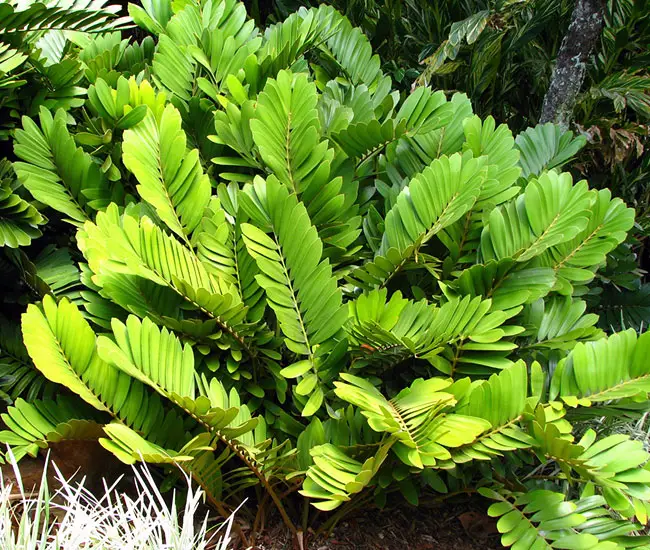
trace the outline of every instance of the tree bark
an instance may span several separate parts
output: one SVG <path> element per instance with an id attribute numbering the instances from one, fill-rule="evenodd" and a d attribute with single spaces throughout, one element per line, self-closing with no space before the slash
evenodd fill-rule
<path id="1" fill-rule="evenodd" d="M 552 75 L 551 82 L 544 99 L 540 123 L 553 122 L 560 124 L 563 128 L 567 129 L 571 120 L 573 112 L 585 75 L 587 61 L 602 31 L 604 7 L 602 0 L 576 0 L 571 22 L 560 48 Z"/>

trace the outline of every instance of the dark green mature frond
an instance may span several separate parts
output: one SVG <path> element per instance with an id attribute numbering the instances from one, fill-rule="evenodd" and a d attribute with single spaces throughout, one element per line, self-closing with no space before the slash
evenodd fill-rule
<path id="1" fill-rule="evenodd" d="M 529 128 L 517 136 L 515 143 L 521 153 L 520 162 L 522 169 L 522 176 L 526 178 L 540 176 L 544 170 L 549 170 L 563 166 L 586 144 L 586 139 L 583 135 L 575 137 L 571 131 L 563 131 L 560 126 L 552 123 L 546 123 Z"/>
<path id="2" fill-rule="evenodd" d="M 354 122 L 338 132 L 333 134 L 332 138 L 350 158 L 359 158 L 363 161 L 389 144 L 401 138 L 424 134 L 442 127 L 448 123 L 453 114 L 453 106 L 446 100 L 444 92 L 440 91 L 433 93 L 430 88 L 419 88 L 409 96 L 392 119 L 388 118 L 382 122 L 375 118 L 365 121 Z"/>
<path id="3" fill-rule="evenodd" d="M 566 297 L 555 296 L 545 301 L 540 299 L 524 309 L 522 323 L 527 329 L 525 335 L 530 338 L 529 343 L 525 348 L 550 349 L 571 349 L 579 341 L 599 339 L 603 332 L 595 327 L 599 317 L 595 314 L 585 314 L 588 305 L 583 301 Z"/>
<path id="4" fill-rule="evenodd" d="M 258 53 L 259 73 L 255 75 L 254 79 L 249 77 L 250 84 L 256 87 L 263 83 L 263 78 L 274 76 L 283 69 L 289 69 L 309 50 L 320 45 L 329 38 L 337 34 L 344 20 L 338 12 L 331 6 L 322 5 L 317 8 L 306 9 L 302 8 L 288 16 L 284 21 L 270 26 L 265 30 L 263 43 Z"/>
<path id="5" fill-rule="evenodd" d="M 399 168 L 400 172 L 410 178 L 416 175 L 437 158 L 442 155 L 450 156 L 461 151 L 466 138 L 464 129 L 465 121 L 473 115 L 472 106 L 466 94 L 454 93 L 449 102 L 452 112 L 451 120 L 442 128 L 401 140 L 387 148 L 387 159 L 393 167 Z"/>
<path id="6" fill-rule="evenodd" d="M 572 239 L 552 247 L 548 252 L 549 262 L 555 271 L 558 277 L 574 284 L 584 284 L 590 282 L 594 276 L 594 268 L 604 264 L 607 254 L 622 242 L 634 223 L 634 209 L 625 207 L 624 202 L 617 198 L 611 199 L 611 193 L 607 188 L 597 191 L 596 198 L 591 207 L 588 225 Z"/>
<path id="7" fill-rule="evenodd" d="M 7 35 L 32 31 L 64 30 L 97 33 L 128 27 L 130 22 L 125 18 L 116 18 L 115 14 L 119 12 L 120 6 L 116 5 L 104 6 L 104 2 L 97 2 L 90 0 L 75 0 L 70 5 L 62 6 L 49 6 L 43 3 L 34 3 L 22 10 L 16 9 L 12 3 L 6 2 L 0 5 L 0 33 Z"/>
<path id="8" fill-rule="evenodd" d="M 574 185 L 569 173 L 559 175 L 555 172 L 544 173 L 538 180 L 530 181 L 524 194 L 491 212 L 481 237 L 480 254 L 484 260 L 499 260 L 510 257 L 522 262 L 539 255 L 551 246 L 562 244 L 577 236 L 589 224 L 589 210 L 595 198 L 594 193 L 589 191 L 585 180 Z"/>
<path id="9" fill-rule="evenodd" d="M 551 385 L 551 398 L 559 397 L 572 406 L 597 404 L 601 402 L 642 395 L 646 396 L 650 390 L 650 368 L 647 358 L 650 351 L 650 332 L 638 337 L 633 328 L 594 342 L 578 343 L 568 357 L 559 363 L 554 373 Z"/>
<path id="10" fill-rule="evenodd" d="M 385 76 L 381 70 L 381 63 L 378 55 L 373 55 L 371 44 L 365 35 L 357 28 L 353 28 L 348 19 L 336 13 L 340 19 L 337 30 L 321 47 L 325 55 L 332 58 L 337 64 L 352 84 L 365 84 L 372 94 L 380 88 L 390 88 L 391 82 L 389 77 Z"/>
<path id="11" fill-rule="evenodd" d="M 40 398 L 49 399 L 54 395 L 58 387 L 49 382 L 34 366 L 24 345 L 19 325 L 8 320 L 0 314 L 0 388 L 10 400 L 16 400 L 22 396 L 28 403 Z"/>
<path id="12" fill-rule="evenodd" d="M 342 303 L 342 296 L 327 260 L 322 260 L 322 244 L 303 204 L 272 176 L 264 186 L 255 186 L 255 198 L 265 201 L 249 209 L 259 207 L 259 214 L 268 217 L 262 227 L 271 231 L 271 237 L 250 224 L 242 224 L 242 231 L 248 251 L 258 264 L 260 274 L 256 276 L 257 281 L 265 290 L 270 304 L 276 313 L 288 345 L 294 352 L 311 356 L 315 345 L 320 345 L 337 336 L 347 316 L 346 310 Z"/>
<path id="13" fill-rule="evenodd" d="M 484 264 L 478 264 L 464 270 L 454 279 L 441 285 L 444 293 L 449 298 L 467 295 L 472 296 L 481 296 L 492 299 L 492 309 L 497 310 L 506 310 L 517 307 L 523 304 L 531 303 L 545 296 L 552 290 L 555 283 L 555 274 L 551 268 L 535 267 L 518 268 L 518 264 L 509 258 L 501 261 L 491 261 Z"/>
<path id="14" fill-rule="evenodd" d="M 33 239 L 40 237 L 42 233 L 38 226 L 45 224 L 45 219 L 33 205 L 23 199 L 17 194 L 13 192 L 9 186 L 3 185 L 0 181 L 0 247 L 7 246 L 13 248 L 17 248 L 20 246 L 28 246 Z"/>
<path id="15" fill-rule="evenodd" d="M 347 318 L 347 309 L 342 303 L 342 294 L 333 275 L 329 261 L 322 259 L 323 246 L 303 204 L 272 176 L 264 184 L 248 189 L 246 209 L 263 229 L 270 232 L 270 236 L 260 229 L 250 224 L 242 224 L 241 228 L 248 252 L 255 260 L 260 272 L 256 277 L 257 282 L 265 291 L 268 303 L 274 311 L 288 348 L 296 354 L 308 356 L 306 367 L 292 377 L 303 375 L 312 368 L 319 372 L 321 349 L 330 350 L 341 337 L 341 330 Z M 306 410 L 312 413 L 321 405 L 323 391 L 316 385 L 314 404 Z"/>
<path id="16" fill-rule="evenodd" d="M 579 548 L 587 550 L 613 550 L 618 545 L 600 541 L 606 538 L 589 533 L 590 521 L 589 506 L 580 506 L 580 502 L 567 501 L 564 494 L 540 489 L 525 493 L 514 493 L 504 490 L 497 491 L 481 487 L 478 491 L 484 496 L 497 502 L 490 506 L 487 513 L 493 517 L 498 517 L 497 528 L 502 535 L 501 542 L 504 546 L 519 545 L 543 549 L 560 548 Z M 585 511 L 585 515 L 578 511 Z M 581 526 L 585 526 L 584 533 Z"/>

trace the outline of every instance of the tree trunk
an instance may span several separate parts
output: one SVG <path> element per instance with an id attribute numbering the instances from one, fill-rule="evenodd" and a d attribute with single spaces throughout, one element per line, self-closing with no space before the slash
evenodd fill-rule
<path id="1" fill-rule="evenodd" d="M 564 129 L 568 128 L 579 93 L 585 76 L 587 60 L 600 35 L 603 25 L 603 16 L 604 8 L 602 0 L 576 0 L 571 22 L 567 32 L 562 42 L 551 78 L 551 82 L 544 99 L 540 122 L 554 122 L 560 124 Z"/>

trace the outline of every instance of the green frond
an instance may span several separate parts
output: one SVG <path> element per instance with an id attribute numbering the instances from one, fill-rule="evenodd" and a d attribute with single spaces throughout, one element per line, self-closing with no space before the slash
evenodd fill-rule
<path id="1" fill-rule="evenodd" d="M 9 89 L 21 86 L 27 81 L 21 79 L 16 75 L 12 75 L 11 72 L 15 70 L 23 64 L 29 57 L 16 49 L 10 48 L 10 44 L 4 44 L 0 43 L 0 89 Z"/>
<path id="2" fill-rule="evenodd" d="M 372 48 L 368 39 L 360 29 L 353 27 L 347 18 L 336 13 L 336 17 L 340 19 L 337 28 L 337 32 L 333 33 L 321 47 L 326 57 L 333 59 L 348 80 L 353 84 L 365 84 L 371 93 L 375 93 L 380 88 L 390 88 L 391 82 L 389 77 L 385 76 L 381 70 L 381 62 L 378 55 L 372 53 Z"/>
<path id="3" fill-rule="evenodd" d="M 23 333 L 26 347 L 36 367 L 50 380 L 64 385 L 98 410 L 107 412 L 143 434 L 154 442 L 168 441 L 177 442 L 186 438 L 181 418 L 172 411 L 165 413 L 160 400 L 155 394 L 151 394 L 141 383 L 103 361 L 97 353 L 95 346 L 96 336 L 75 305 L 63 299 L 57 304 L 49 295 L 43 299 L 43 311 L 31 303 L 23 317 Z"/>
<path id="4" fill-rule="evenodd" d="M 441 429 L 437 417 L 444 410 L 454 405 L 456 400 L 453 394 L 441 391 L 451 386 L 451 380 L 442 378 L 418 379 L 409 387 L 401 391 L 395 398 L 388 400 L 369 382 L 359 377 L 348 374 L 340 374 L 344 382 L 335 381 L 335 392 L 338 397 L 360 408 L 362 413 L 368 420 L 370 427 L 377 432 L 387 432 L 395 438 L 393 449 L 400 459 L 406 464 L 420 469 L 435 464 L 437 459 L 450 459 L 449 452 L 438 443 L 439 436 L 446 431 Z"/>
<path id="5" fill-rule="evenodd" d="M 315 446 L 310 450 L 314 463 L 309 469 L 300 494 L 311 499 L 314 507 L 323 511 L 330 511 L 351 500 L 352 495 L 359 493 L 368 486 L 386 458 L 390 445 L 382 445 L 376 455 L 369 458 L 362 463 L 355 459 L 348 456 L 334 445 L 328 444 Z"/>
<path id="6" fill-rule="evenodd" d="M 491 300 L 483 300 L 481 296 L 474 297 L 466 296 L 462 298 L 453 298 L 440 307 L 432 325 L 429 330 L 436 335 L 441 348 L 425 356 L 438 370 L 450 376 L 458 374 L 466 374 L 474 376 L 484 376 L 509 367 L 514 363 L 510 357 L 517 345 L 505 339 L 522 333 L 524 329 L 518 325 L 506 323 L 515 313 L 493 309 Z"/>
<path id="7" fill-rule="evenodd" d="M 484 264 L 478 264 L 466 269 L 459 274 L 457 278 L 441 284 L 443 291 L 448 298 L 463 296 L 481 296 L 492 300 L 492 309 L 497 310 L 509 310 L 525 304 L 532 303 L 545 296 L 551 291 L 555 283 L 555 274 L 551 268 L 537 267 L 530 267 L 518 268 L 518 264 L 508 258 L 500 261 L 490 261 Z"/>
<path id="8" fill-rule="evenodd" d="M 589 224 L 589 211 L 595 198 L 594 193 L 588 190 L 586 182 L 582 181 L 574 185 L 570 173 L 547 172 L 538 178 L 530 181 L 524 194 L 492 211 L 481 236 L 480 255 L 485 261 L 493 259 L 499 260 L 510 257 L 522 262 L 539 255 L 551 246 L 562 244 L 576 237 Z"/>
<path id="9" fill-rule="evenodd" d="M 100 438 L 99 441 L 102 446 L 114 454 L 118 459 L 127 464 L 133 464 L 140 461 L 157 464 L 175 464 L 194 460 L 192 453 L 213 449 L 208 445 L 210 438 L 206 433 L 198 436 L 186 444 L 178 452 L 171 449 L 166 449 L 147 440 L 129 427 L 117 422 L 113 422 L 104 426 L 103 431 L 108 438 Z"/>
<path id="10" fill-rule="evenodd" d="M 574 300 L 570 296 L 564 297 L 555 296 L 545 301 L 540 299 L 524 309 L 522 323 L 527 329 L 525 336 L 529 337 L 529 343 L 526 347 L 570 350 L 579 341 L 598 339 L 603 333 L 595 327 L 599 316 L 595 314 L 585 314 L 587 306 L 583 300 Z"/>
<path id="11" fill-rule="evenodd" d="M 407 98 L 393 118 L 388 118 L 382 122 L 375 118 L 368 121 L 361 121 L 352 123 L 333 135 L 332 138 L 350 158 L 360 158 L 362 162 L 390 143 L 404 137 L 408 137 L 433 131 L 446 125 L 452 117 L 453 111 L 452 105 L 446 100 L 444 92 L 440 91 L 434 93 L 428 88 L 420 87 Z"/>
<path id="12" fill-rule="evenodd" d="M 322 5 L 317 8 L 306 9 L 302 8 L 291 14 L 283 21 L 270 26 L 265 30 L 263 43 L 258 53 L 259 73 L 254 79 L 247 75 L 250 84 L 256 87 L 265 76 L 274 77 L 281 70 L 290 68 L 309 50 L 319 45 L 331 36 L 335 35 L 345 19 L 331 6 Z"/>
<path id="13" fill-rule="evenodd" d="M 328 149 L 328 142 L 320 140 L 321 127 L 316 107 L 317 101 L 316 85 L 303 73 L 295 74 L 288 71 L 280 71 L 275 79 L 269 79 L 258 97 L 254 120 L 250 123 L 253 138 L 262 158 L 278 179 L 292 191 L 299 193 L 308 188 L 323 163 L 331 161 L 334 153 Z"/>
<path id="14" fill-rule="evenodd" d="M 0 389 L 9 401 L 15 401 L 22 396 L 28 403 L 40 398 L 51 399 L 57 390 L 57 386 L 51 383 L 35 368 L 23 343 L 19 324 L 13 323 L 0 314 Z"/>
<path id="15" fill-rule="evenodd" d="M 247 317 L 252 322 L 260 320 L 264 312 L 266 303 L 264 297 L 264 291 L 258 284 L 255 277 L 259 272 L 256 263 L 246 248 L 239 224 L 234 224 L 228 219 L 225 211 L 216 199 L 213 199 L 205 213 L 200 226 L 196 230 L 193 237 L 196 241 L 197 255 L 208 271 L 213 273 L 228 284 L 236 285 L 244 303 L 249 307 Z"/>
<path id="16" fill-rule="evenodd" d="M 550 399 L 560 397 L 571 406 L 588 406 L 606 401 L 633 397 L 639 395 L 646 396 L 650 390 L 650 371 L 647 360 L 650 349 L 650 332 L 637 337 L 633 328 L 594 342 L 578 343 L 569 355 L 559 363 L 552 378 Z"/>
<path id="17" fill-rule="evenodd" d="M 88 100 L 87 104 L 91 111 L 112 127 L 119 130 L 126 130 L 136 125 L 151 111 L 156 116 L 156 120 L 160 119 L 165 108 L 166 97 L 164 93 L 157 93 L 146 79 L 138 83 L 134 77 L 127 78 L 120 76 L 112 87 L 100 77 L 88 89 Z"/>
<path id="18" fill-rule="evenodd" d="M 475 460 L 489 460 L 506 452 L 529 448 L 535 444 L 535 440 L 519 427 L 518 423 L 526 409 L 528 392 L 528 379 L 526 365 L 521 361 L 509 368 L 505 369 L 486 380 L 475 382 L 455 408 L 454 413 L 472 418 L 485 420 L 487 424 L 482 432 L 472 441 L 451 450 L 451 460 L 440 465 L 445 468 Z"/>
<path id="19" fill-rule="evenodd" d="M 572 239 L 552 247 L 548 252 L 550 263 L 559 278 L 575 284 L 586 284 L 594 278 L 594 268 L 604 264 L 607 254 L 622 242 L 634 223 L 634 209 L 626 207 L 622 200 L 617 198 L 611 199 L 611 190 L 603 189 L 597 192 L 595 202 L 591 205 L 589 220 L 587 226 Z"/>
<path id="20" fill-rule="evenodd" d="M 194 354 L 188 343 L 183 346 L 178 338 L 164 328 L 160 329 L 146 317 L 143 321 L 132 315 L 127 318 L 126 325 L 115 318 L 112 323 L 114 341 L 106 336 L 99 336 L 97 343 L 98 354 L 105 362 L 115 366 L 127 374 L 154 388 L 166 397 L 175 394 L 182 397 L 194 398 L 195 393 L 194 374 Z"/>
<path id="21" fill-rule="evenodd" d="M 95 275 L 92 280 L 114 301 L 137 314 L 148 302 L 143 302 L 138 279 L 148 280 L 158 286 L 167 288 L 180 297 L 197 312 L 207 317 L 215 333 L 221 329 L 230 346 L 247 347 L 243 337 L 251 333 L 251 328 L 245 322 L 246 309 L 234 287 L 210 274 L 194 253 L 171 236 L 167 235 L 147 217 L 138 220 L 127 213 L 122 216 L 112 205 L 106 212 L 98 214 L 95 225 L 89 221 L 78 235 L 79 245 Z M 118 273 L 112 268 L 116 265 L 122 266 Z M 170 299 L 161 296 L 168 304 Z"/>
<path id="22" fill-rule="evenodd" d="M 543 462 L 554 460 L 568 480 L 585 482 L 590 487 L 597 486 L 610 506 L 625 518 L 633 518 L 640 508 L 645 509 L 650 499 L 650 471 L 647 464 L 650 457 L 640 441 L 634 441 L 624 434 L 617 434 L 599 438 L 593 430 L 588 429 L 578 443 L 573 443 L 570 438 L 563 436 L 554 424 L 542 422 L 533 422 L 533 433 L 537 443 L 533 450 Z M 640 518 L 645 524 L 648 515 L 644 512 L 645 518 Z"/>
<path id="23" fill-rule="evenodd" d="M 455 154 L 450 157 L 443 156 L 435 160 L 420 174 L 411 180 L 398 196 L 396 203 L 386 215 L 384 236 L 379 252 L 380 256 L 392 246 L 401 251 L 414 244 L 416 250 L 441 230 L 455 222 L 472 207 L 478 197 L 486 175 L 485 159 L 476 159 Z"/>
<path id="24" fill-rule="evenodd" d="M 20 398 L 2 414 L 2 419 L 7 429 L 0 432 L 0 442 L 10 446 L 17 461 L 24 455 L 36 456 L 39 450 L 47 448 L 51 444 L 59 443 L 66 440 L 98 440 L 104 433 L 97 412 L 80 401 L 67 397 L 60 397 L 56 400 L 33 400 L 28 402 Z"/>
<path id="25" fill-rule="evenodd" d="M 182 122 L 180 113 L 171 105 L 167 105 L 159 120 L 150 111 L 139 124 L 124 133 L 123 150 L 123 163 L 136 177 L 139 183 L 137 187 L 140 196 L 154 207 L 161 220 L 183 240 L 197 227 L 210 199 L 211 189 L 209 178 L 203 172 L 200 164 L 198 150 L 194 149 L 188 152 L 185 133 L 181 127 Z"/>
<path id="26" fill-rule="evenodd" d="M 476 208 L 480 208 L 489 203 L 492 207 L 500 204 L 516 196 L 518 188 L 513 186 L 521 172 L 518 163 L 520 155 L 515 147 L 515 141 L 507 125 L 502 124 L 497 127 L 494 119 L 490 116 L 483 121 L 475 115 L 463 122 L 465 140 L 462 151 L 471 151 L 474 157 L 487 156 L 487 162 L 490 167 L 486 181 L 482 186 Z"/>
<path id="27" fill-rule="evenodd" d="M 49 6 L 43 3 L 34 3 L 23 9 L 16 9 L 11 2 L 3 3 L 0 7 L 0 32 L 9 36 L 13 34 L 31 31 L 49 31 L 58 29 L 72 31 L 80 31 L 88 33 L 97 33 L 129 27 L 129 21 L 125 18 L 116 18 L 116 14 L 121 7 L 117 5 L 103 6 L 104 2 L 99 3 L 101 9 L 97 9 L 97 4 L 91 5 L 85 0 L 76 0 L 64 6 Z"/>
<path id="28" fill-rule="evenodd" d="M 586 143 L 586 139 L 583 135 L 575 137 L 571 131 L 563 131 L 560 126 L 552 123 L 546 123 L 529 128 L 517 136 L 515 143 L 521 153 L 520 162 L 523 178 L 539 177 L 543 171 L 561 167 L 574 157 Z"/>
<path id="29" fill-rule="evenodd" d="M 33 205 L 23 199 L 17 194 L 13 192 L 9 186 L 5 186 L 0 181 L 0 247 L 7 246 L 13 248 L 17 248 L 20 246 L 28 246 L 32 240 L 41 236 L 41 232 L 39 226 L 45 224 L 45 219 Z"/>
<path id="30" fill-rule="evenodd" d="M 503 490 L 498 491 L 480 487 L 479 492 L 484 496 L 497 502 L 490 506 L 487 513 L 493 517 L 498 517 L 497 528 L 501 535 L 501 543 L 505 546 L 517 545 L 543 549 L 560 548 L 579 548 L 587 550 L 615 550 L 618 546 L 614 543 L 601 542 L 601 538 L 595 535 L 581 530 L 581 526 L 588 523 L 589 516 L 578 512 L 578 503 L 566 500 L 563 494 L 541 489 L 534 490 L 527 493 L 513 493 Z"/>
<path id="31" fill-rule="evenodd" d="M 23 128 L 15 132 L 14 153 L 25 162 L 15 162 L 13 166 L 21 183 L 37 200 L 68 216 L 72 224 L 79 225 L 89 218 L 91 212 L 105 208 L 110 200 L 111 194 L 109 186 L 99 167 L 88 154 L 76 145 L 74 139 L 67 129 L 66 113 L 60 109 L 53 117 L 49 111 L 43 108 L 40 112 L 40 128 L 31 118 L 23 117 Z"/>
<path id="32" fill-rule="evenodd" d="M 461 151 L 466 138 L 464 126 L 465 120 L 472 116 L 472 105 L 466 94 L 454 93 L 449 102 L 452 112 L 451 120 L 442 128 L 423 134 L 419 134 L 411 138 L 405 138 L 387 148 L 386 156 L 391 166 L 398 168 L 407 177 L 411 178 L 421 172 L 437 158 L 442 155 L 450 156 Z"/>
<path id="33" fill-rule="evenodd" d="M 287 345 L 295 353 L 312 357 L 314 353 L 314 346 L 321 345 L 337 337 L 347 317 L 346 309 L 342 304 L 342 296 L 327 260 L 322 260 L 322 244 L 303 204 L 274 178 L 270 177 L 264 186 L 256 186 L 258 200 L 262 189 L 264 203 L 259 205 L 259 216 L 267 217 L 268 226 L 261 229 L 250 224 L 242 224 L 241 228 L 248 252 L 256 260 L 260 273 L 256 277 L 258 283 L 265 291 L 269 304 L 276 314 Z M 271 232 L 271 237 L 263 231 L 268 228 Z"/>

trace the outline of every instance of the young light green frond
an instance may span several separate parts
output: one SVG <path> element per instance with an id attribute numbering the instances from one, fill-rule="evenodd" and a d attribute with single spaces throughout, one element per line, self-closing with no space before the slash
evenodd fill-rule
<path id="1" fill-rule="evenodd" d="M 474 383 L 468 393 L 463 397 L 455 408 L 453 413 L 476 419 L 482 419 L 488 423 L 474 440 L 451 449 L 451 460 L 439 465 L 444 468 L 452 468 L 457 463 L 465 463 L 475 460 L 489 460 L 506 452 L 529 448 L 535 444 L 535 440 L 519 427 L 517 423 L 526 408 L 528 392 L 528 378 L 525 363 L 519 362 L 508 368 L 503 370 L 498 374 L 494 374 L 487 380 Z"/>
<path id="2" fill-rule="evenodd" d="M 646 333 L 638 337 L 633 328 L 594 342 L 578 343 L 568 357 L 559 363 L 554 373 L 551 385 L 551 399 L 559 397 L 572 406 L 585 405 L 640 395 L 647 395 L 650 390 L 650 369 L 647 359 L 650 349 L 650 333 Z"/>
<path id="3" fill-rule="evenodd" d="M 84 379 L 99 373 L 107 368 L 95 351 L 95 334 L 79 312 L 76 306 L 64 298 L 58 305 L 51 296 L 46 295 L 43 300 L 43 311 L 37 306 L 31 303 L 23 317 L 22 326 L 24 342 L 35 365 L 49 380 L 64 385 L 98 410 L 108 411 L 107 407 L 86 384 Z"/>
<path id="4" fill-rule="evenodd" d="M 148 111 L 147 103 L 155 114 L 159 118 L 164 102 L 164 94 L 156 96 L 148 81 L 144 80 L 138 85 L 133 78 L 127 80 L 124 76 L 120 76 L 117 80 L 114 91 L 103 78 L 97 78 L 94 84 L 88 88 L 88 100 L 90 108 L 94 111 L 105 121 L 116 129 L 124 130 L 137 125 L 146 115 Z"/>
<path id="5" fill-rule="evenodd" d="M 409 387 L 401 391 L 395 398 L 388 400 L 369 382 L 359 377 L 348 374 L 341 374 L 341 378 L 346 382 L 335 381 L 335 392 L 338 397 L 360 408 L 373 430 L 391 434 L 396 440 L 393 449 L 401 460 L 408 465 L 421 468 L 435 464 L 437 459 L 446 459 L 450 457 L 449 452 L 437 442 L 439 436 L 436 418 L 443 410 L 455 404 L 456 400 L 453 394 L 442 391 L 451 385 L 451 380 L 442 378 L 418 379 Z"/>
<path id="6" fill-rule="evenodd" d="M 23 199 L 9 188 L 0 182 L 0 248 L 4 246 L 12 248 L 17 248 L 20 246 L 28 246 L 32 240 L 41 236 L 41 232 L 39 226 L 45 224 L 45 219 L 33 205 Z"/>
<path id="7" fill-rule="evenodd" d="M 204 174 L 200 164 L 198 150 L 186 151 L 187 146 L 185 132 L 181 129 L 182 122 L 180 113 L 171 105 L 167 105 L 158 122 L 151 111 L 137 126 L 124 132 L 123 153 L 123 162 L 128 169 L 133 172 L 139 182 L 138 191 L 142 198 L 154 206 L 159 217 L 179 236 L 184 239 L 196 228 L 210 199 L 211 188 L 208 176 Z"/>
<path id="8" fill-rule="evenodd" d="M 35 365 L 50 380 L 63 384 L 98 410 L 107 412 L 143 434 L 154 442 L 168 441 L 173 443 L 183 440 L 185 436 L 182 420 L 174 411 L 165 412 L 159 398 L 154 394 L 150 394 L 143 384 L 103 361 L 96 352 L 95 345 L 96 336 L 75 305 L 63 298 L 58 304 L 49 296 L 44 296 L 42 312 L 36 305 L 31 305 L 23 317 L 23 332 L 26 346 Z"/>
<path id="9" fill-rule="evenodd" d="M 40 128 L 31 118 L 23 117 L 23 129 L 16 130 L 14 152 L 23 162 L 14 162 L 14 168 L 19 179 L 26 189 L 39 201 L 68 216 L 76 226 L 89 218 L 89 212 L 105 208 L 110 200 L 111 193 L 107 182 L 99 167 L 88 154 L 76 145 L 74 139 L 67 129 L 66 114 L 63 110 L 58 110 L 54 118 L 48 110 L 42 108 L 40 112 Z"/>
<path id="10" fill-rule="evenodd" d="M 133 464 L 140 461 L 157 464 L 174 464 L 193 460 L 192 453 L 213 449 L 207 445 L 209 438 L 206 433 L 199 436 L 188 443 L 179 451 L 166 448 L 151 442 L 144 438 L 134 430 L 118 422 L 114 422 L 104 426 L 104 431 L 108 438 L 100 438 L 99 441 L 102 446 L 114 454 L 118 459 L 127 464 Z"/>
<path id="11" fill-rule="evenodd" d="M 586 144 L 587 139 L 583 135 L 575 137 L 571 131 L 563 131 L 560 126 L 552 123 L 546 123 L 529 128 L 516 137 L 516 147 L 521 151 L 520 163 L 522 170 L 522 176 L 526 178 L 540 176 L 544 170 L 549 170 L 563 166 Z"/>
<path id="12" fill-rule="evenodd" d="M 379 452 L 362 463 L 346 454 L 334 445 L 329 444 L 315 446 L 311 450 L 311 454 L 314 464 L 310 466 L 307 472 L 307 476 L 300 494 L 311 499 L 314 507 L 323 511 L 332 511 L 351 499 L 352 495 L 360 492 L 368 486 L 386 458 L 390 445 L 384 445 L 380 447 Z"/>
<path id="13" fill-rule="evenodd" d="M 594 194 L 589 190 L 584 180 L 574 185 L 570 173 L 547 172 L 537 180 L 533 179 L 528 185 L 524 194 L 491 212 L 481 237 L 480 254 L 484 260 L 500 260 L 510 257 L 522 262 L 539 255 L 551 246 L 558 245 L 569 241 L 585 229 L 589 221 L 589 210 L 595 198 Z"/>
<path id="14" fill-rule="evenodd" d="M 132 315 L 127 318 L 126 325 L 115 318 L 112 325 L 115 340 L 103 335 L 98 338 L 97 347 L 99 355 L 108 363 L 115 366 L 129 375 L 152 387 L 168 398 L 175 394 L 182 397 L 194 398 L 195 393 L 194 372 L 194 358 L 192 349 L 188 344 L 182 345 L 179 339 L 165 328 L 160 329 L 146 317 L 143 321 Z"/>
<path id="15" fill-rule="evenodd" d="M 142 296 L 133 298 L 129 296 L 137 287 L 134 283 L 121 277 L 116 280 L 108 266 L 121 265 L 120 273 L 148 280 L 157 285 L 168 288 L 197 310 L 208 316 L 214 325 L 221 328 L 232 345 L 247 347 L 243 336 L 251 332 L 244 322 L 246 309 L 234 287 L 210 274 L 194 253 L 171 236 L 167 235 L 146 216 L 139 220 L 128 214 L 120 216 L 117 209 L 112 207 L 97 217 L 96 224 L 88 222 L 78 237 L 80 246 L 87 259 L 97 284 L 102 287 L 107 277 L 114 283 L 111 289 L 119 293 L 114 299 L 121 304 L 125 304 L 135 311 L 143 305 Z"/>
<path id="16" fill-rule="evenodd" d="M 385 223 L 385 234 L 379 251 L 380 255 L 392 247 L 403 250 L 412 245 L 418 247 L 425 243 L 439 231 L 445 227 L 452 224 L 471 208 L 479 195 L 486 173 L 484 159 L 474 159 L 456 154 L 449 157 L 443 156 L 436 160 L 419 175 L 412 179 L 408 186 L 404 188 L 398 197 L 395 206 L 387 213 Z"/>
<path id="17" fill-rule="evenodd" d="M 59 443 L 66 440 L 96 440 L 103 435 L 102 428 L 97 411 L 78 400 L 68 397 L 60 397 L 56 400 L 33 400 L 28 402 L 20 398 L 2 414 L 2 419 L 7 429 L 0 432 L 0 442 L 10 446 L 17 461 L 26 454 L 32 456 L 36 456 L 39 450 L 47 448 L 51 443 Z"/>

